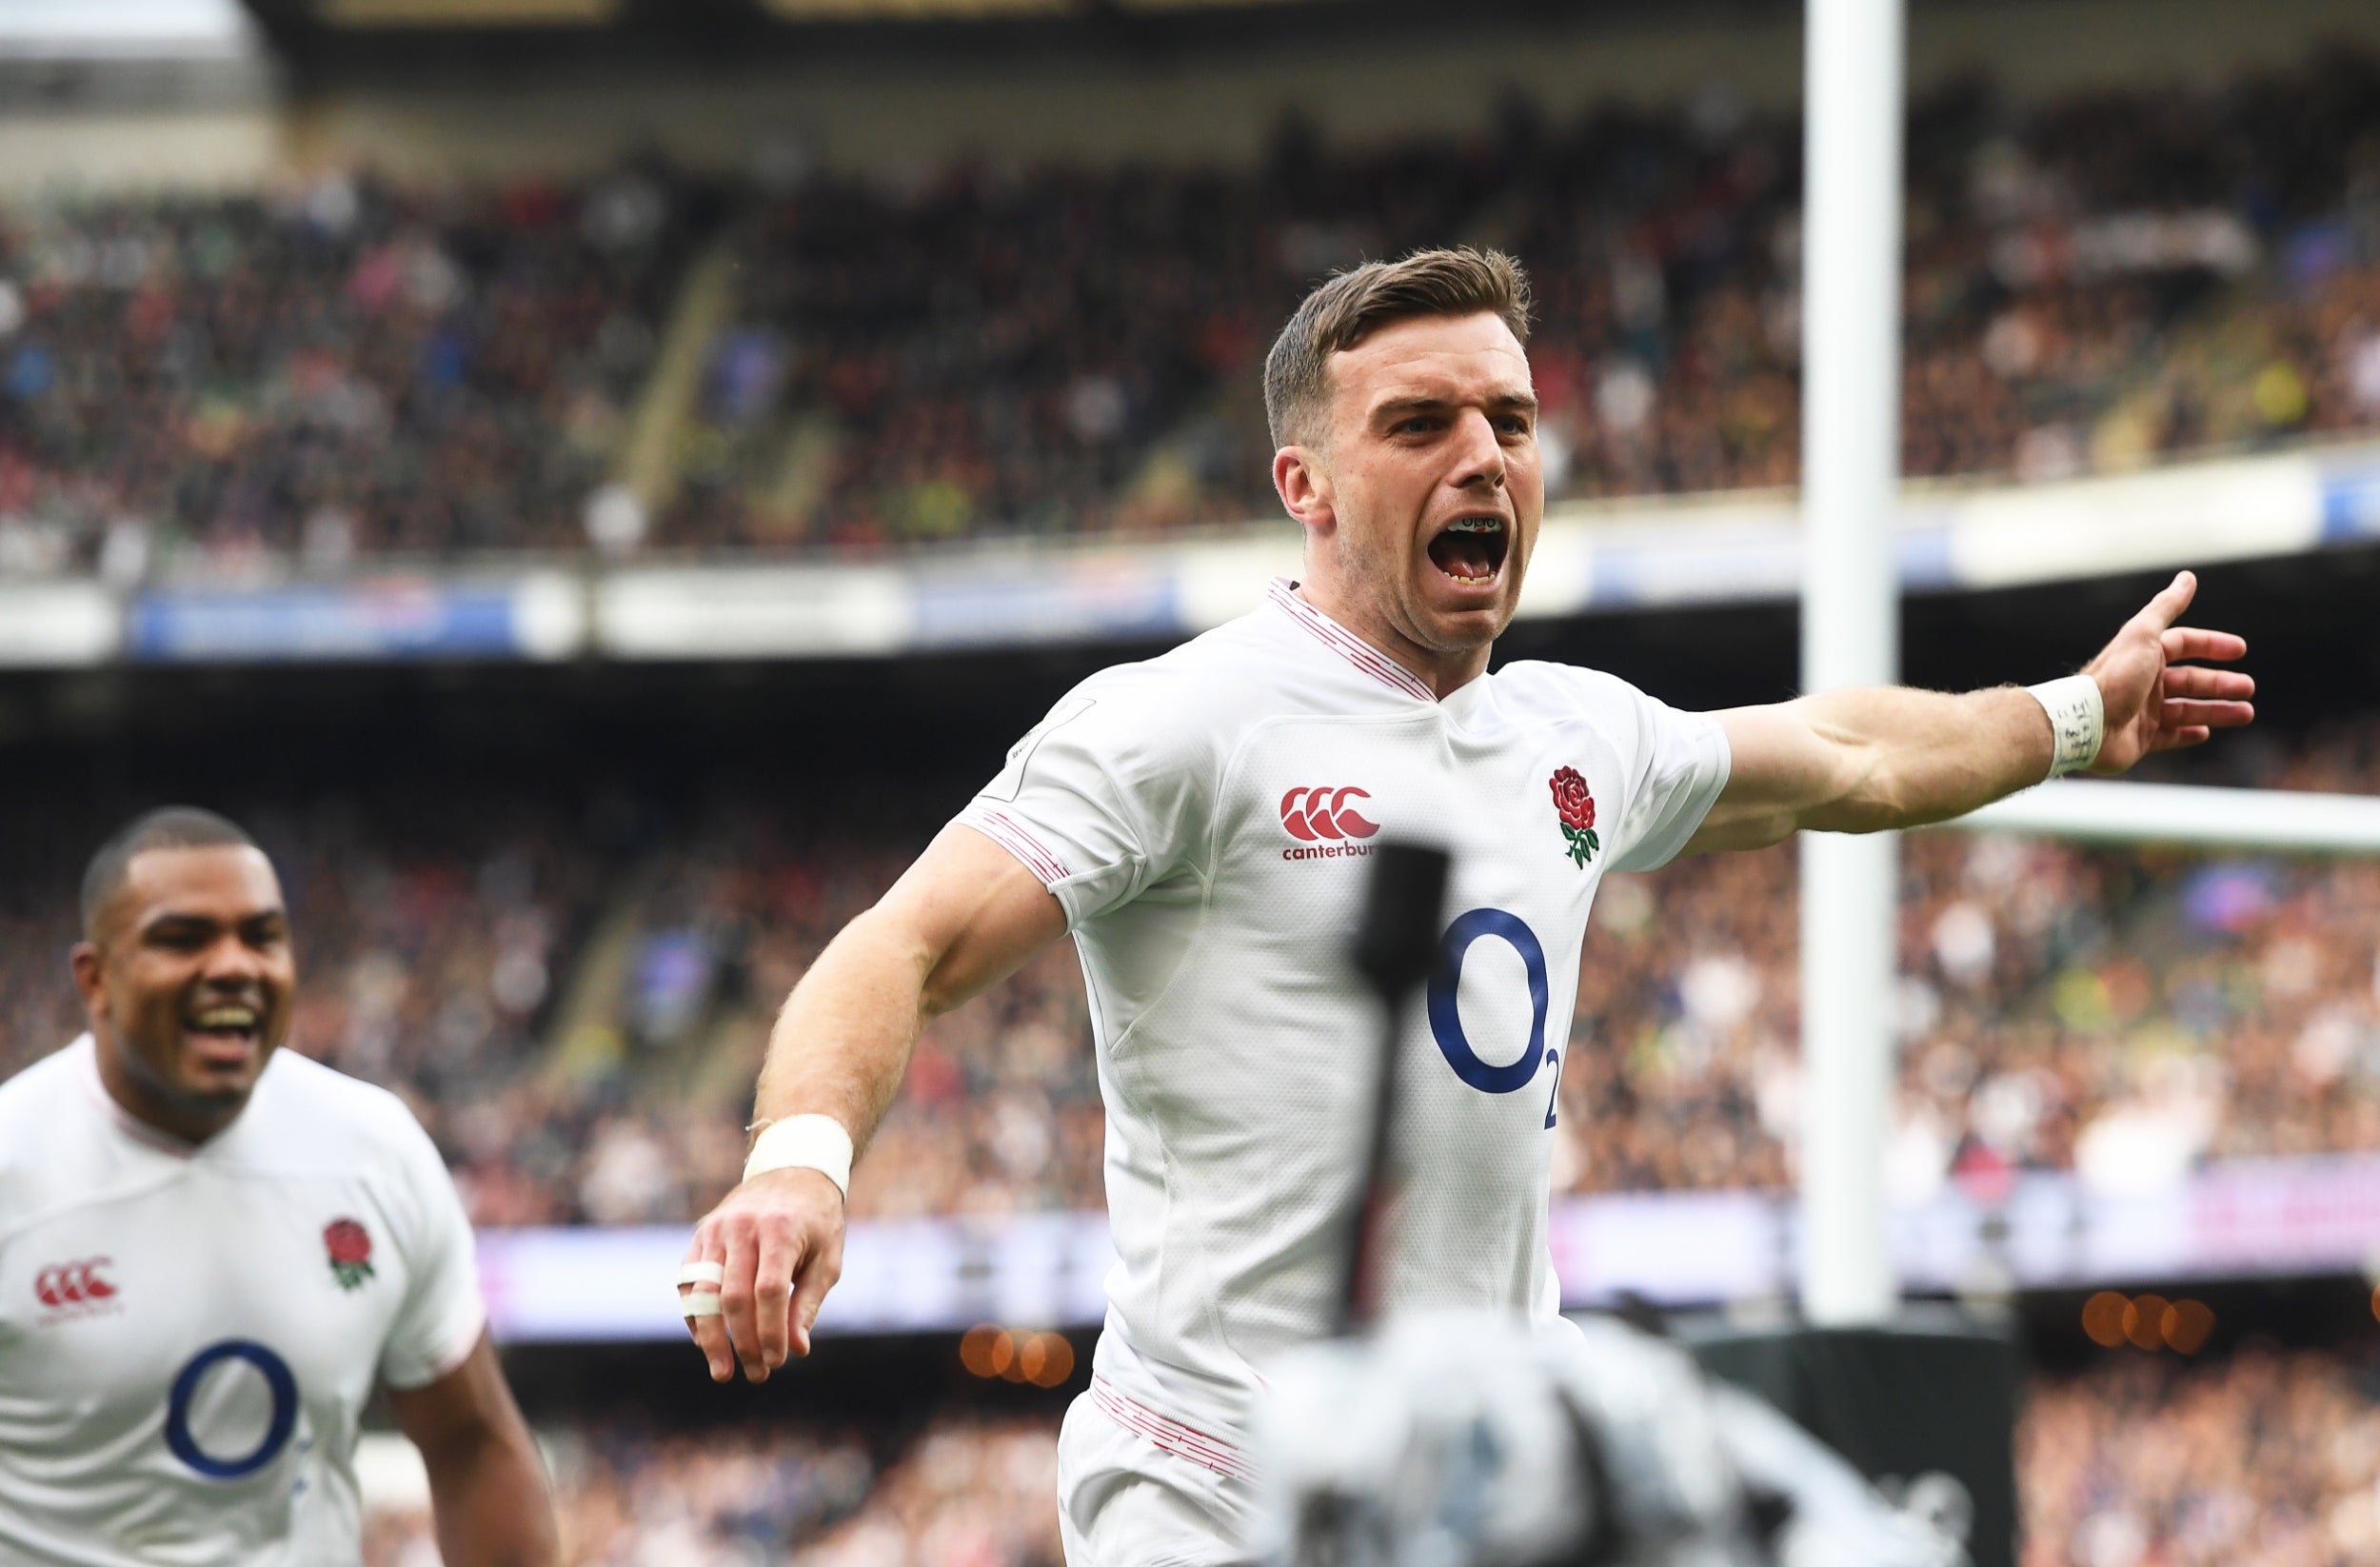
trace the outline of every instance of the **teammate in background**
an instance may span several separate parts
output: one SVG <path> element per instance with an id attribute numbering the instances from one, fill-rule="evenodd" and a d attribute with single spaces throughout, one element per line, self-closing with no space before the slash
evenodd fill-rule
<path id="1" fill-rule="evenodd" d="M 377 1384 L 426 1462 L 444 1559 L 451 1567 L 545 1567 L 557 1559 L 556 1531 L 542 1463 L 487 1341 L 466 1219 L 433 1144 L 396 1098 L 285 1051 L 295 981 L 290 930 L 273 866 L 244 831 L 211 813 L 178 806 L 143 815 L 97 851 L 82 884 L 85 939 L 71 955 L 91 1031 L 0 1086 L 0 1558 L 14 1564 L 353 1563 L 361 1557 L 359 1494 L 352 1463 L 360 1413 Z"/>
<path id="2" fill-rule="evenodd" d="M 2173 626 L 2195 587 L 2185 573 L 2128 623 L 2081 676 L 1954 696 L 1899 687 L 1841 691 L 1708 715 L 1677 711 L 1602 672 L 1523 661 L 1488 674 L 1491 645 L 1514 616 L 1544 507 L 1524 278 L 1505 256 L 1453 249 L 1355 268 L 1311 292 L 1273 346 L 1264 377 L 1278 494 L 1305 532 L 1305 572 L 1252 613 L 1151 661 L 1103 670 L 1066 697 L 878 904 L 841 932 L 796 987 L 776 1026 L 757 1100 L 762 1128 L 744 1181 L 699 1225 L 681 1287 L 712 1377 L 763 1379 L 809 1338 L 841 1262 L 848 1160 L 889 1105 L 921 1026 L 1071 933 L 1086 977 L 1107 1125 L 1105 1176 L 1118 1263 L 1091 1391 L 1071 1409 L 1060 1439 L 1061 1520 L 1073 1567 L 1235 1561 L 1251 1498 L 1240 1444 L 1242 1412 L 1270 1355 L 1328 1331 L 1374 1072 L 1371 1003 L 1342 957 L 1360 897 L 1366 840 L 1385 831 L 1456 849 L 1442 970 L 1404 1041 L 1384 1276 L 1389 1306 L 1558 1311 L 1547 1234 L 1549 1152 L 1589 905 L 1607 869 L 1649 870 L 1682 853 L 1765 846 L 1800 830 L 1874 831 L 1946 820 L 2068 769 L 2107 773 L 2253 718 L 2248 676 L 2181 663 L 2241 657 L 2240 638 Z"/>

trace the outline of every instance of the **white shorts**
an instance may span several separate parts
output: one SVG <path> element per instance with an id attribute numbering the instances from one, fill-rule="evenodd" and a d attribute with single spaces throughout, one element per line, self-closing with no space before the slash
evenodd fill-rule
<path id="1" fill-rule="evenodd" d="M 1232 1458 L 1200 1461 L 1181 1451 L 1195 1446 L 1198 1435 L 1118 1397 L 1101 1379 L 1071 1404 L 1061 1426 L 1058 1454 L 1060 1525 L 1067 1567 L 1235 1567 L 1251 1559 L 1242 1542 L 1253 1517 L 1254 1493 L 1247 1479 L 1224 1471 Z"/>

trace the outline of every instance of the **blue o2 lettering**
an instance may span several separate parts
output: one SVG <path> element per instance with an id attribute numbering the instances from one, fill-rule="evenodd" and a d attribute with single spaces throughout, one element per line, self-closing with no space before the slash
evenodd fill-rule
<path id="1" fill-rule="evenodd" d="M 170 1452 L 188 1468 L 212 1479 L 229 1480 L 244 1478 L 269 1464 L 286 1448 L 295 1428 L 298 1399 L 295 1379 L 288 1365 L 270 1348 L 249 1340 L 229 1339 L 203 1348 L 180 1372 L 171 1388 L 165 1436 Z M 227 1457 L 208 1453 L 199 1444 L 189 1425 L 191 1402 L 206 1373 L 220 1362 L 231 1359 L 245 1360 L 264 1377 L 272 1400 L 268 1431 L 250 1453 Z"/>
<path id="2" fill-rule="evenodd" d="M 1549 983 L 1546 958 L 1537 937 L 1520 918 L 1502 909 L 1478 908 L 1460 915 L 1448 928 L 1442 940 L 1440 957 L 1427 992 L 1427 1014 L 1435 1040 L 1451 1067 L 1463 1083 L 1494 1095 L 1515 1092 L 1529 1083 L 1551 1056 L 1544 1041 L 1549 1013 Z M 1458 1004 L 1459 982 L 1465 959 L 1472 945 L 1482 938 L 1499 939 L 1515 949 L 1525 966 L 1533 1015 L 1527 1046 L 1512 1063 L 1490 1066 L 1473 1049 L 1463 1030 Z"/>

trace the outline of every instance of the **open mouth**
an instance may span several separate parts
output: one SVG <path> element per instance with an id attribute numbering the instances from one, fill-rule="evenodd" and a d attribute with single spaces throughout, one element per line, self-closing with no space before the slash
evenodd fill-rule
<path id="1" fill-rule="evenodd" d="M 1511 546 L 1509 524 L 1500 515 L 1481 514 L 1455 518 L 1430 540 L 1427 548 L 1431 561 L 1443 575 L 1460 586 L 1478 588 L 1495 585 Z"/>
<path id="2" fill-rule="evenodd" d="M 245 1056 L 260 1045 L 263 1015 L 259 1008 L 244 1004 L 218 1003 L 198 1009 L 185 1018 L 186 1032 L 208 1057 L 236 1058 Z"/>

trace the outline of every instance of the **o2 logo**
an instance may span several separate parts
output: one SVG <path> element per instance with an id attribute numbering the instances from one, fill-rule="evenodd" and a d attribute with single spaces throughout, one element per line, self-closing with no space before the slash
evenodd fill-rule
<path id="1" fill-rule="evenodd" d="M 182 1463 L 204 1477 L 220 1480 L 239 1479 L 263 1469 L 281 1454 L 294 1432 L 299 1404 L 295 1378 L 286 1361 L 268 1347 L 249 1340 L 228 1339 L 204 1348 L 186 1364 L 176 1378 L 170 1393 L 165 1435 L 169 1448 Z M 191 1405 L 208 1372 L 226 1360 L 243 1360 L 263 1376 L 271 1398 L 268 1428 L 251 1452 L 225 1457 L 203 1449 L 190 1426 Z"/>
<path id="2" fill-rule="evenodd" d="M 1556 1126 L 1561 1055 L 1544 1042 L 1550 1009 L 1550 985 L 1545 953 L 1536 934 L 1519 917 L 1498 908 L 1477 908 L 1462 914 L 1449 926 L 1442 939 L 1440 956 L 1427 990 L 1427 1015 L 1435 1041 L 1457 1076 L 1469 1086 L 1490 1094 L 1510 1094 L 1531 1083 L 1542 1066 L 1554 1068 L 1554 1083 L 1543 1125 Z M 1489 1065 L 1474 1051 L 1464 1032 L 1458 1001 L 1462 968 L 1471 947 L 1481 939 L 1500 940 L 1512 947 L 1524 965 L 1532 1011 L 1528 1044 L 1513 1061 L 1501 1066 Z"/>

